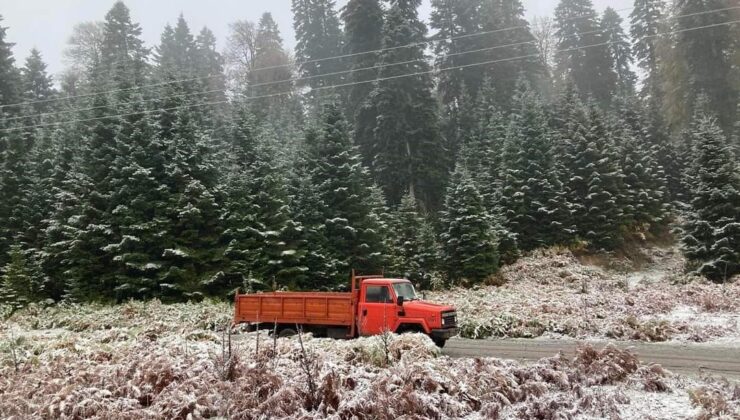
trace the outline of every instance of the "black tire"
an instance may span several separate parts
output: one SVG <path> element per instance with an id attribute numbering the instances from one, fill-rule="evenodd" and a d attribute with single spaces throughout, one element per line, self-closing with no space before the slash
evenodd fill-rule
<path id="1" fill-rule="evenodd" d="M 297 334 L 296 330 L 291 328 L 284 328 L 279 331 L 278 336 L 278 337 L 283 338 L 285 338 L 293 336 Z"/>
<path id="2" fill-rule="evenodd" d="M 435 345 L 441 349 L 442 348 L 445 346 L 447 339 L 438 338 L 434 338 L 432 339 Z"/>

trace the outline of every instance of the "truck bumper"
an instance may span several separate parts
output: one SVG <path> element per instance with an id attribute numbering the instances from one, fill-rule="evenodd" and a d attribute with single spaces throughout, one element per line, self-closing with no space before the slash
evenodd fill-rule
<path id="1" fill-rule="evenodd" d="M 445 341 L 450 338 L 458 334 L 458 329 L 454 327 L 453 328 L 437 329 L 432 329 L 430 335 L 433 340 Z"/>

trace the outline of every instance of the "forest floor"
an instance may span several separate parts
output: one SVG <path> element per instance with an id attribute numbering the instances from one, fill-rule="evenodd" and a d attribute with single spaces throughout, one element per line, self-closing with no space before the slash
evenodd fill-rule
<path id="1" fill-rule="evenodd" d="M 684 259 L 675 247 L 651 247 L 640 251 L 639 265 L 626 259 L 576 255 L 568 249 L 551 249 L 539 251 L 503 268 L 499 278 L 500 286 L 486 286 L 428 293 L 427 299 L 456 306 L 461 338 L 561 338 L 626 340 L 681 343 L 690 342 L 740 347 L 740 281 L 724 284 L 716 284 L 683 273 Z"/>
<path id="2" fill-rule="evenodd" d="M 737 418 L 740 413 L 740 385 L 723 379 L 675 375 L 658 365 L 643 365 L 633 353 L 611 345 L 585 346 L 567 355 L 561 352 L 528 364 L 488 357 L 453 358 L 443 355 L 425 335 L 380 336 L 350 340 L 332 340 L 305 336 L 274 340 L 265 333 L 240 333 L 230 339 L 223 327 L 229 323 L 231 305 L 218 303 L 165 305 L 155 302 L 132 302 L 114 307 L 62 305 L 45 309 L 28 309 L 17 313 L 0 325 L 0 418 L 96 419 L 164 418 L 170 419 L 227 418 L 358 418 L 387 419 L 404 418 L 571 419 L 622 418 L 626 419 Z"/>

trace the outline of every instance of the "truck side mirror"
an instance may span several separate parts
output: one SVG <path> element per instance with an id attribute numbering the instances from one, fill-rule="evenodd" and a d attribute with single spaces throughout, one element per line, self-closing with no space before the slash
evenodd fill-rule
<path id="1" fill-rule="evenodd" d="M 399 306 L 403 306 L 404 300 L 404 296 L 398 296 L 397 301 L 397 305 Z"/>

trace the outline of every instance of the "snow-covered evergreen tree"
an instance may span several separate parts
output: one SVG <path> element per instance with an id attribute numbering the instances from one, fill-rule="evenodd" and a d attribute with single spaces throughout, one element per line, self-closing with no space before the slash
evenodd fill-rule
<path id="1" fill-rule="evenodd" d="M 319 203 L 323 204 L 323 233 L 326 238 L 327 252 L 333 261 L 329 264 L 334 270 L 328 273 L 333 284 L 340 284 L 344 283 L 351 268 L 356 269 L 361 272 L 377 271 L 382 267 L 383 253 L 383 243 L 379 233 L 381 229 L 372 204 L 367 201 L 373 195 L 367 170 L 361 165 L 360 158 L 352 146 L 349 137 L 346 123 L 337 105 L 331 103 L 325 105 L 315 140 L 312 145 L 310 174 Z"/>
<path id="2" fill-rule="evenodd" d="M 0 283 L 0 302 L 6 303 L 18 308 L 26 305 L 29 303 L 38 301 L 43 298 L 45 279 L 38 264 L 34 258 L 30 258 L 20 245 L 11 245 L 9 253 L 9 262 L 2 268 L 2 275 Z"/>
<path id="3" fill-rule="evenodd" d="M 736 156 L 729 146 L 725 137 L 716 120 L 700 114 L 692 125 L 691 134 L 695 153 L 691 168 L 692 176 L 691 206 L 685 222 L 682 227 L 683 233 L 682 241 L 685 254 L 689 261 L 689 268 L 717 282 L 725 282 L 740 271 L 740 169 Z"/>
<path id="4" fill-rule="evenodd" d="M 497 271 L 499 264 L 499 257 L 496 238 L 492 226 L 492 219 L 485 209 L 483 200 L 466 169 L 457 168 L 452 175 L 445 199 L 444 209 L 441 213 L 441 221 L 442 233 L 440 237 L 442 261 L 450 284 L 466 284 L 480 282 Z"/>
<path id="5" fill-rule="evenodd" d="M 391 238 L 392 253 L 389 271 L 393 274 L 403 276 L 424 287 L 428 287 L 431 274 L 435 269 L 437 246 L 434 235 L 429 236 L 433 231 L 431 225 L 420 212 L 415 198 L 411 194 L 406 194 L 395 212 L 390 232 Z"/>
<path id="6" fill-rule="evenodd" d="M 617 155 L 613 142 L 606 128 L 603 114 L 593 104 L 587 109 L 580 102 L 573 89 L 567 89 L 559 106 L 560 121 L 557 125 L 559 134 L 558 156 L 567 202 L 571 209 L 576 234 L 596 249 L 612 249 L 621 243 L 621 229 L 623 222 L 623 212 L 621 208 L 623 189 Z"/>
<path id="7" fill-rule="evenodd" d="M 563 205 L 557 201 L 562 197 L 558 194 L 561 188 L 553 170 L 551 136 L 542 104 L 536 94 L 531 89 L 526 81 L 521 80 L 517 89 L 503 153 L 502 178 L 503 187 L 500 202 L 506 226 L 517 235 L 519 246 L 525 250 L 560 243 L 565 243 L 570 235 L 565 228 L 566 215 L 562 213 Z"/>
<path id="8" fill-rule="evenodd" d="M 244 108 L 239 114 L 232 136 L 232 149 L 235 159 L 227 185 L 227 192 L 224 239 L 228 244 L 224 254 L 228 261 L 226 271 L 232 287 L 240 285 L 250 275 L 264 284 L 292 288 L 303 286 L 308 269 L 303 262 L 307 250 L 302 225 L 294 219 L 287 182 L 276 162 L 270 139 L 265 138 L 270 133 L 260 132 L 253 126 L 254 117 Z"/>
<path id="9" fill-rule="evenodd" d="M 380 72 L 381 78 L 391 78 L 378 83 L 376 90 L 372 95 L 377 116 L 373 144 L 370 149 L 371 171 L 391 204 L 398 204 L 405 192 L 412 191 L 426 209 L 435 209 L 439 207 L 448 171 L 450 158 L 445 151 L 439 129 L 437 106 L 432 95 L 433 81 L 429 73 L 429 66 L 425 59 L 423 42 L 426 34 L 426 26 L 419 18 L 417 10 L 421 0 L 394 0 L 386 15 L 383 45 L 382 64 L 405 63 L 383 67 Z"/>

